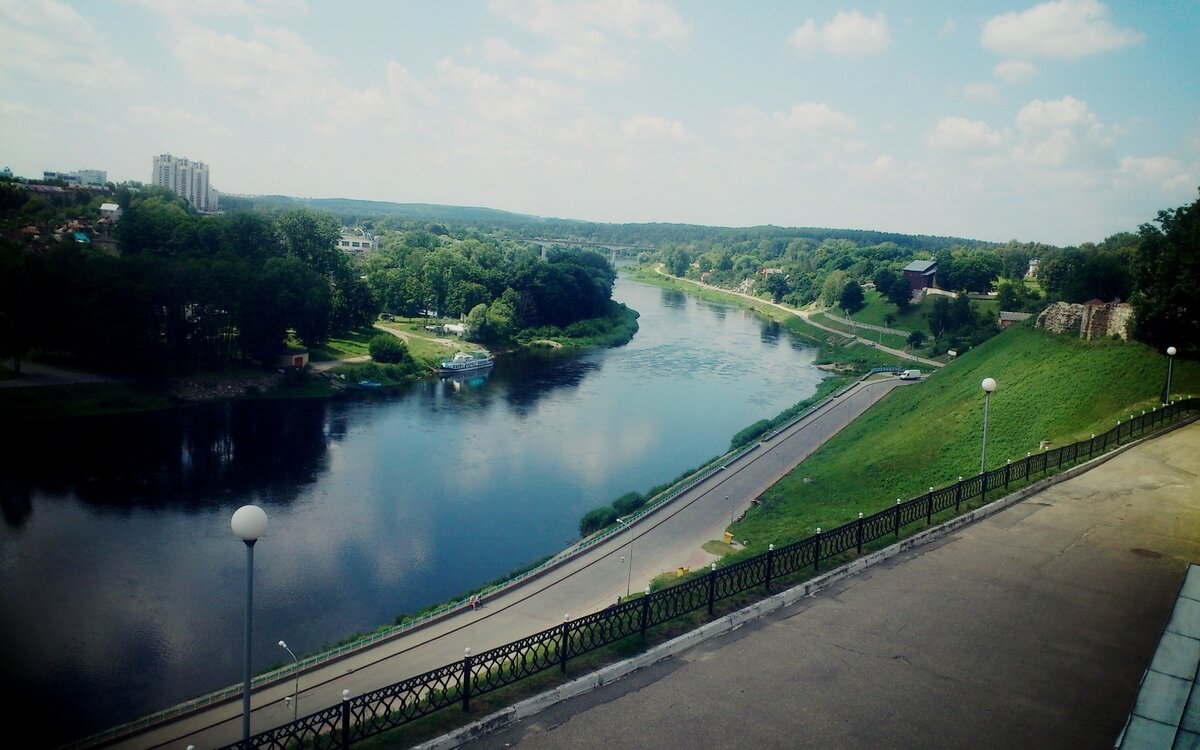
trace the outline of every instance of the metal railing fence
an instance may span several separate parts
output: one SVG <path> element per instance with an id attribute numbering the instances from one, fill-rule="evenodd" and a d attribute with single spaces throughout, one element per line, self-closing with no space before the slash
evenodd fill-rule
<path id="1" fill-rule="evenodd" d="M 663 589 L 631 599 L 475 655 L 468 650 L 463 659 L 369 693 L 345 697 L 339 706 L 331 706 L 219 750 L 292 750 L 300 748 L 335 750 L 351 747 L 351 742 L 383 733 L 455 704 L 469 712 L 470 700 L 553 668 L 566 675 L 570 660 L 635 635 L 645 636 L 647 629 L 704 609 L 712 616 L 716 602 L 762 586 L 769 593 L 773 581 L 812 568 L 814 573 L 838 555 L 861 553 L 865 544 L 896 537 L 910 524 L 931 525 L 934 516 L 952 510 L 961 511 L 963 503 L 979 498 L 984 503 L 988 493 L 1102 454 L 1108 450 L 1180 419 L 1186 412 L 1200 410 L 1200 399 L 1191 398 L 1130 417 L 1104 433 L 1061 447 L 1040 452 L 925 493 L 833 528 L 720 568 L 714 563 L 708 572 Z"/>

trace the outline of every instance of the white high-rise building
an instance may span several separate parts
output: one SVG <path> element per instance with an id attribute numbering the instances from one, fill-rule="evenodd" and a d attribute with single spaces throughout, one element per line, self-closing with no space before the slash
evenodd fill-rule
<path id="1" fill-rule="evenodd" d="M 168 188 L 173 192 L 189 201 L 196 210 L 203 212 L 216 212 L 218 207 L 217 191 L 209 185 L 209 167 L 203 162 L 174 157 L 168 153 L 153 158 L 152 184 Z"/>

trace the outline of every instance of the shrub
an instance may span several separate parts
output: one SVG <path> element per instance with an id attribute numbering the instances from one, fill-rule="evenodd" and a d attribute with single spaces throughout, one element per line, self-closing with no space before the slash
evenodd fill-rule
<path id="1" fill-rule="evenodd" d="M 580 537 L 586 537 L 596 531 L 604 528 L 614 523 L 619 514 L 616 509 L 611 506 L 604 506 L 593 509 L 583 516 L 579 524 Z"/>
<path id="2" fill-rule="evenodd" d="M 395 364 L 402 363 L 410 357 L 405 343 L 395 336 L 388 334 L 374 336 L 370 341 L 368 348 L 371 358 L 377 362 L 388 364 Z"/>
<path id="3" fill-rule="evenodd" d="M 644 505 L 647 499 L 637 491 L 632 491 L 626 493 L 612 502 L 612 507 L 619 516 L 626 516 Z"/>

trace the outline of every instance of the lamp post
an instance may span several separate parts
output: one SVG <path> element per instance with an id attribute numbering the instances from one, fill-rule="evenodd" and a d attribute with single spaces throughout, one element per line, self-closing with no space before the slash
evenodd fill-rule
<path id="1" fill-rule="evenodd" d="M 726 494 L 725 498 L 730 510 L 730 525 L 734 524 L 734 506 L 732 502 L 730 502 L 730 496 Z"/>
<path id="2" fill-rule="evenodd" d="M 989 377 L 984 379 L 981 383 L 981 387 L 985 393 L 985 412 L 984 416 L 982 445 L 980 474 L 985 473 L 986 455 L 987 429 L 990 401 L 990 394 L 996 389 L 997 384 L 994 379 Z"/>
<path id="3" fill-rule="evenodd" d="M 634 540 L 631 528 L 628 523 L 621 518 L 616 518 L 617 522 L 630 532 L 631 536 L 629 546 L 629 563 L 627 577 L 627 591 L 626 596 L 628 597 L 630 593 L 633 552 L 633 542 Z"/>
<path id="4" fill-rule="evenodd" d="M 1170 392 L 1173 358 L 1177 351 L 1174 346 L 1169 346 L 1166 350 L 1168 357 L 1168 368 L 1166 384 L 1164 405 L 1170 404 Z"/>
<path id="5" fill-rule="evenodd" d="M 298 688 L 299 666 L 297 657 L 284 640 L 279 640 L 278 644 L 281 648 L 285 649 L 292 657 L 294 664 L 294 674 L 295 678 L 294 689 L 292 698 L 293 714 L 293 722 L 297 721 L 298 709 Z"/>
<path id="6" fill-rule="evenodd" d="M 245 505 L 236 510 L 231 519 L 231 527 L 234 533 L 245 542 L 247 565 L 245 619 L 243 691 L 243 708 L 242 727 L 243 741 L 250 739 L 251 652 L 253 568 L 253 548 L 256 541 L 265 534 L 268 523 L 267 515 L 263 509 L 254 505 Z"/>

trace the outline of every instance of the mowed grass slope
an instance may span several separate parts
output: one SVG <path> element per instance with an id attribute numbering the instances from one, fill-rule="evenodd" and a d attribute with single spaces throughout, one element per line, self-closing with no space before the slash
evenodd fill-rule
<path id="1" fill-rule="evenodd" d="M 1005 331 L 928 377 L 924 383 L 897 389 L 846 428 L 762 496 L 761 504 L 734 526 L 735 538 L 748 540 L 755 550 L 806 536 L 819 527 L 826 529 L 918 494 L 979 472 L 984 409 L 983 378 L 993 377 L 999 385 L 991 397 L 988 425 L 988 469 L 1037 451 L 1041 440 L 1051 440 L 1051 448 L 1104 432 L 1136 412 L 1156 406 L 1166 378 L 1167 357 L 1140 344 L 1106 340 L 1089 341 L 1023 326 Z M 1175 359 L 1172 378 L 1173 395 L 1200 394 L 1200 363 Z"/>

